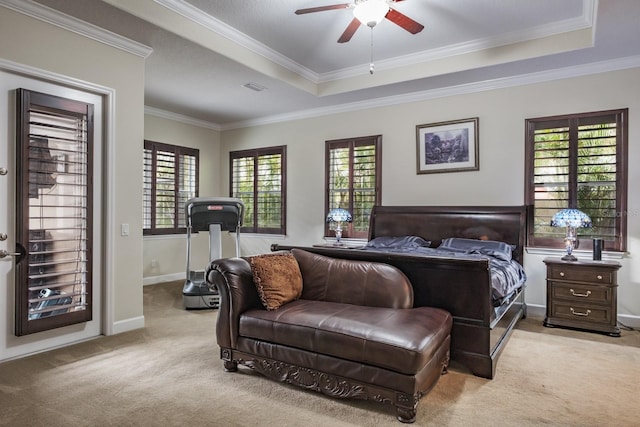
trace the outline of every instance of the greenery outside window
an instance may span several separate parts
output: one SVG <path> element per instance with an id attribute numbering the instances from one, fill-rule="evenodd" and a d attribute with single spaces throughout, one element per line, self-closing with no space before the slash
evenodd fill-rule
<path id="1" fill-rule="evenodd" d="M 286 234 L 286 174 L 285 170 L 286 160 L 286 146 L 272 147 L 230 152 L 230 195 L 243 201 L 245 205 L 242 232 L 247 233 L 274 234 Z"/>
<path id="2" fill-rule="evenodd" d="M 143 235 L 154 235 L 186 233 L 186 218 L 184 208 L 187 200 L 198 196 L 199 158 L 199 150 L 195 149 L 145 140 L 144 145 L 143 209 Z"/>
<path id="3" fill-rule="evenodd" d="M 540 247 L 563 248 L 566 230 L 550 227 L 550 220 L 554 213 L 564 208 L 576 208 L 589 215 L 593 223 L 593 229 L 579 229 L 580 249 L 591 250 L 593 238 L 604 238 L 604 249 L 611 251 L 626 251 L 627 209 L 627 170 L 628 160 L 627 109 L 616 110 L 531 119 L 526 120 L 526 148 L 525 187 L 526 201 L 529 206 L 528 231 L 528 246 Z"/>
<path id="4" fill-rule="evenodd" d="M 337 140 L 326 141 L 326 185 L 325 216 L 331 209 L 338 208 L 346 209 L 352 214 L 353 222 L 348 224 L 343 224 L 343 237 L 350 238 L 368 238 L 369 226 L 369 219 L 373 206 L 381 203 L 381 153 L 382 135 Z M 325 237 L 334 235 L 330 231 L 330 224 L 325 224 Z"/>

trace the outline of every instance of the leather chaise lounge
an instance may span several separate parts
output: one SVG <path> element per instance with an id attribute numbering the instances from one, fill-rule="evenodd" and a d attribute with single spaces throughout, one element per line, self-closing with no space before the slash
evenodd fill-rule
<path id="1" fill-rule="evenodd" d="M 444 310 L 431 307 L 413 307 L 413 289 L 407 277 L 395 267 L 382 263 L 336 259 L 296 249 L 290 251 L 243 258 L 228 258 L 214 261 L 207 267 L 205 275 L 210 286 L 215 286 L 220 294 L 220 304 L 215 333 L 226 371 L 236 371 L 239 364 L 253 369 L 269 378 L 321 392 L 332 397 L 368 399 L 395 405 L 399 421 L 414 422 L 419 398 L 431 390 L 448 367 L 452 316 Z"/>

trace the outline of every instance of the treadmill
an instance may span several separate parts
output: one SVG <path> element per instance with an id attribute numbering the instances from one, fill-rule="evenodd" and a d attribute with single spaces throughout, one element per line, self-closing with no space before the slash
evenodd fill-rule
<path id="1" fill-rule="evenodd" d="M 222 258 L 222 231 L 236 232 L 236 256 L 240 257 L 240 228 L 243 222 L 244 204 L 240 199 L 221 197 L 206 197 L 204 198 L 191 198 L 186 202 L 185 207 L 187 230 L 187 254 L 186 279 L 183 289 L 183 305 L 187 309 L 219 308 L 220 297 L 217 289 L 208 287 L 204 275 L 204 270 L 200 271 L 191 270 L 191 234 L 203 231 L 209 231 L 209 262 Z"/>

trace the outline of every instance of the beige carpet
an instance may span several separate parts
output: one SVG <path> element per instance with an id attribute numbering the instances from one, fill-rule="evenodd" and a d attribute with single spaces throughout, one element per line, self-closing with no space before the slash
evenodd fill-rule
<path id="1" fill-rule="evenodd" d="M 0 426 L 221 426 L 399 426 L 393 407 L 359 400 L 337 400 L 299 388 L 271 381 L 245 369 L 237 373 L 224 373 L 213 331 L 218 310 L 189 311 L 182 309 L 181 282 L 174 282 L 144 287 L 146 328 L 0 364 Z M 416 426 L 640 426 L 640 332 L 623 331 L 623 337 L 617 339 L 596 334 L 541 327 L 542 319 L 530 317 L 520 323 L 499 360 L 496 379 L 490 380 L 474 377 L 455 365 L 419 403 Z"/>

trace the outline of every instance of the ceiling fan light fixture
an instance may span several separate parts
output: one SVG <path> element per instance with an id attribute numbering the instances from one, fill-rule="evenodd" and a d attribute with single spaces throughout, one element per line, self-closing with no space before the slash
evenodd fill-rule
<path id="1" fill-rule="evenodd" d="M 356 3 L 353 12 L 354 16 L 363 24 L 372 28 L 376 25 L 381 22 L 389 11 L 389 6 L 386 0 L 362 0 Z"/>

